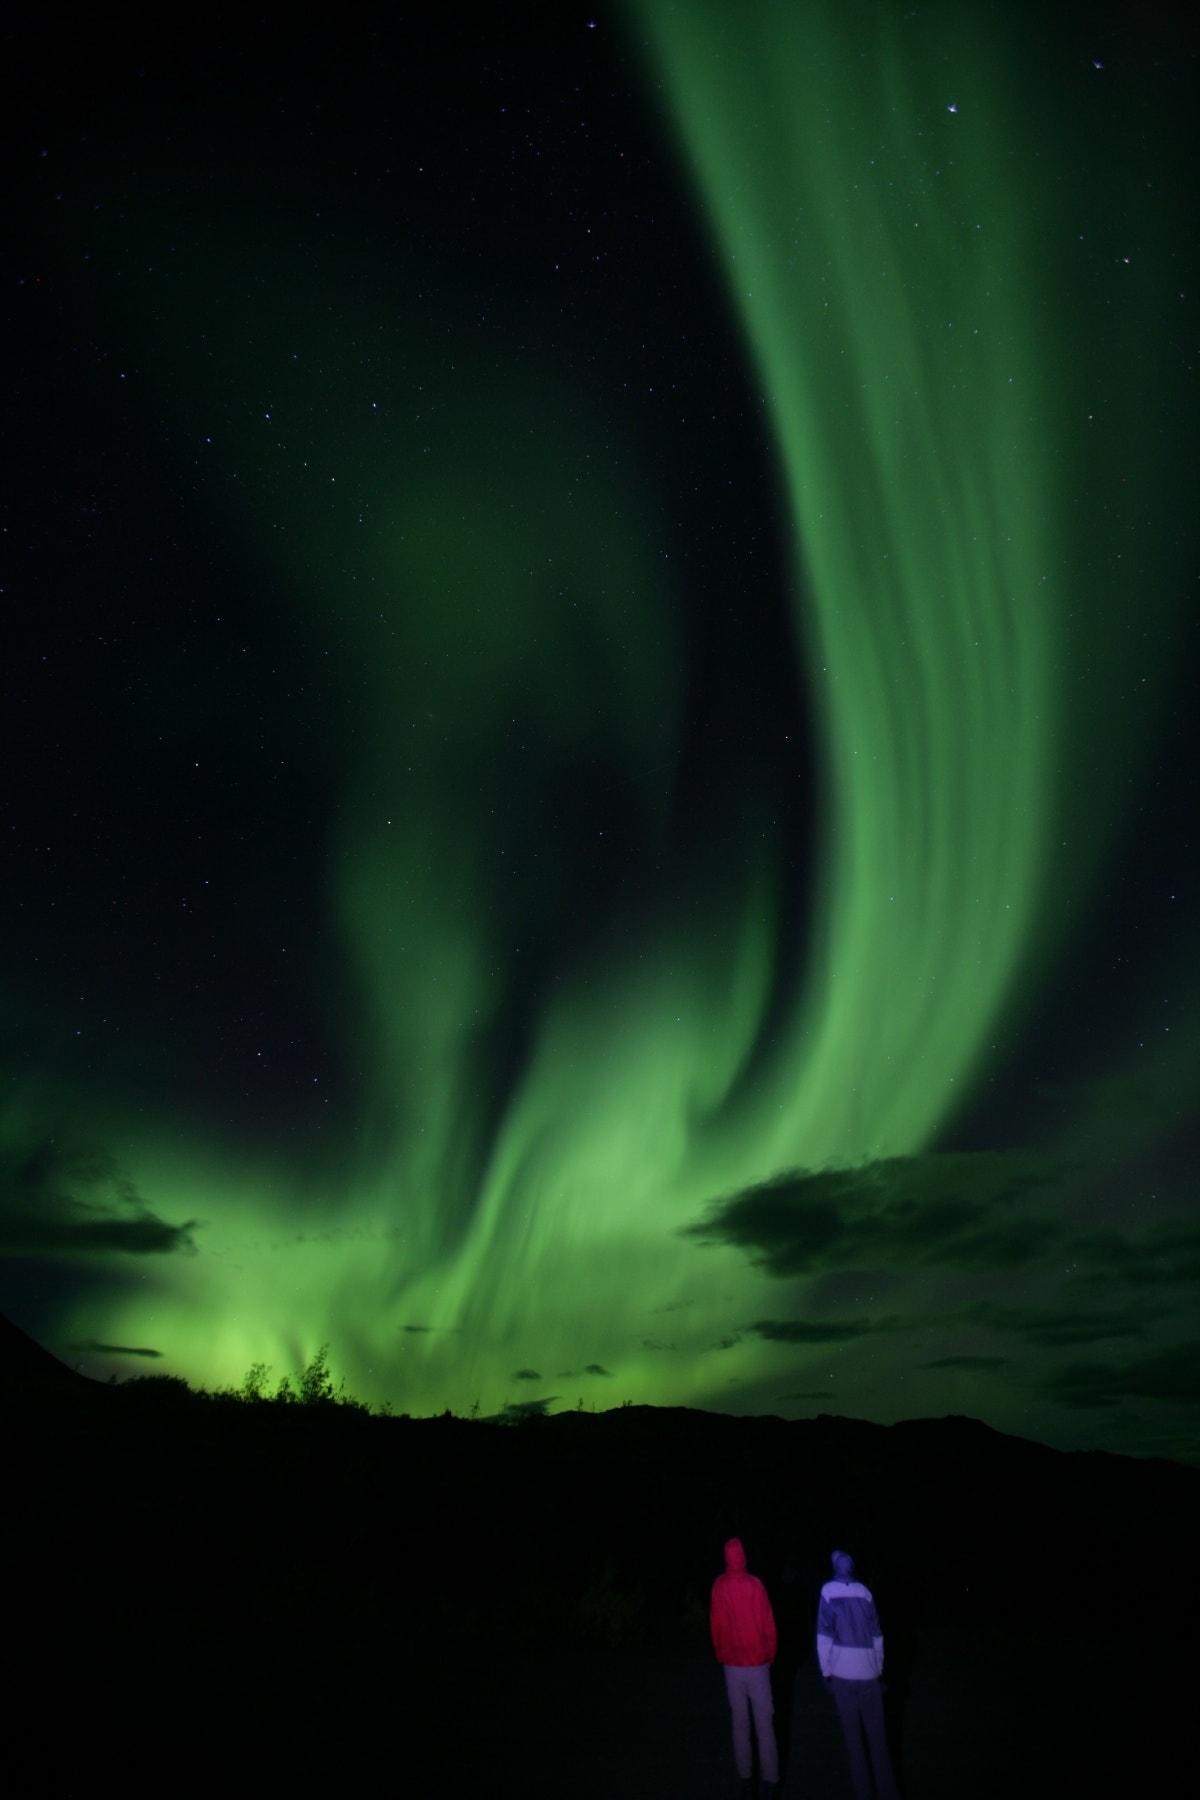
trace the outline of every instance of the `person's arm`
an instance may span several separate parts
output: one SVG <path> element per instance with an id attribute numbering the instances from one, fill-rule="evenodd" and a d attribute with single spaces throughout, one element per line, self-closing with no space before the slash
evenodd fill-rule
<path id="1" fill-rule="evenodd" d="M 872 1598 L 870 1609 L 869 1625 L 871 1629 L 877 1676 L 882 1676 L 884 1664 L 884 1640 L 876 1608 Z"/>
<path id="2" fill-rule="evenodd" d="M 833 1643 L 836 1632 L 836 1623 L 833 1609 L 823 1590 L 818 1612 L 816 1643 L 817 1654 L 822 1676 L 828 1680 L 832 1674 L 831 1663 Z"/>
<path id="3" fill-rule="evenodd" d="M 723 1610 L 720 1603 L 720 1578 L 713 1586 L 710 1604 L 710 1632 L 716 1657 L 719 1662 L 723 1661 L 722 1648 Z"/>
<path id="4" fill-rule="evenodd" d="M 765 1659 L 768 1664 L 773 1663 L 777 1650 L 777 1631 L 773 1611 L 766 1590 L 762 1587 L 762 1615 L 760 1628 Z"/>

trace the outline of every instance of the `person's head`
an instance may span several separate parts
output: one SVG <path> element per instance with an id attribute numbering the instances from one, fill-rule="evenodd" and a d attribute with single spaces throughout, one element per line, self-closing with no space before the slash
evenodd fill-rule
<path id="1" fill-rule="evenodd" d="M 741 1540 L 735 1537 L 728 1540 L 725 1545 L 725 1559 L 727 1571 L 732 1572 L 743 1571 L 746 1567 L 746 1556 Z"/>
<path id="2" fill-rule="evenodd" d="M 832 1554 L 831 1561 L 834 1574 L 838 1579 L 847 1582 L 853 1579 L 855 1566 L 852 1556 L 841 1550 L 835 1550 Z"/>

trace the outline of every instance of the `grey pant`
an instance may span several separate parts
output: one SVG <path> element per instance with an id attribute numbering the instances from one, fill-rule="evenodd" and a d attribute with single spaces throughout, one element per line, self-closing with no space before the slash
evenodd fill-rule
<path id="1" fill-rule="evenodd" d="M 852 1780 L 856 1800 L 872 1800 L 873 1793 L 880 1800 L 899 1800 L 891 1766 L 886 1737 L 881 1686 L 878 1680 L 848 1680 L 832 1676 L 829 1683 L 837 1705 L 846 1741 Z M 864 1747 L 864 1736 L 874 1775 L 873 1790 Z"/>
<path id="2" fill-rule="evenodd" d="M 753 1712 L 755 1733 L 758 1741 L 761 1776 L 764 1782 L 777 1782 L 779 1777 L 778 1757 L 773 1724 L 773 1706 L 769 1664 L 754 1667 L 725 1666 L 725 1676 L 732 1717 L 733 1743 L 738 1778 L 749 1779 L 753 1771 L 750 1726 L 750 1717 Z"/>

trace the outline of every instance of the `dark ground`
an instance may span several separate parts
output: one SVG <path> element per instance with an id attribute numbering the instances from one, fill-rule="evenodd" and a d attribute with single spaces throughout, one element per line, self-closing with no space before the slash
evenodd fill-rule
<path id="1" fill-rule="evenodd" d="M 177 1382 L 101 1387 L 72 1374 L 0 1320 L 0 1490 L 4 1525 L 5 1789 L 15 1795 L 377 1794 L 717 1800 L 735 1792 L 723 1682 L 707 1638 L 707 1600 L 726 1536 L 739 1534 L 771 1594 L 780 1629 L 775 1702 L 788 1796 L 850 1800 L 844 1748 L 812 1655 L 815 1602 L 834 1542 L 852 1549 L 877 1597 L 886 1638 L 889 1727 L 906 1800 L 1019 1800 L 1165 1791 L 1179 1752 L 1190 1747 L 1200 1471 L 1174 1464 L 1054 1452 L 959 1418 L 882 1427 L 829 1417 L 802 1423 L 636 1408 L 498 1426 L 453 1419 L 380 1419 L 338 1404 L 284 1406 L 194 1395 Z"/>
<path id="2" fill-rule="evenodd" d="M 116 1784 L 124 1795 L 209 1793 L 368 1795 L 377 1792 L 577 1797 L 581 1800 L 731 1800 L 735 1792 L 722 1679 L 704 1644 L 507 1655 L 503 1644 L 468 1643 L 406 1667 L 399 1643 L 420 1633 L 420 1620 L 397 1620 L 396 1644 L 297 1637 L 134 1644 L 110 1638 L 92 1621 L 65 1621 L 62 1646 L 24 1674 L 11 1737 L 13 1794 L 82 1795 Z M 903 1710 L 890 1723 L 907 1800 L 994 1800 L 1164 1791 L 1172 1742 L 1183 1736 L 1182 1675 L 1173 1709 L 1136 1664 L 1141 1647 L 1095 1639 L 1030 1637 L 981 1627 L 920 1633 Z M 787 1762 L 783 1794 L 813 1800 L 852 1800 L 838 1721 L 809 1656 L 777 1696 L 777 1722 Z M 54 1695 L 54 1728 L 46 1730 L 45 1694 Z"/>

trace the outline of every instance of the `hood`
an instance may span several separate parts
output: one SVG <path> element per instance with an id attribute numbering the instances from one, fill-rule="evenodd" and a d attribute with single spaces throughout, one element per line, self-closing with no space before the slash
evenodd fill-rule
<path id="1" fill-rule="evenodd" d="M 744 1571 L 746 1567 L 746 1556 L 741 1540 L 735 1537 L 728 1540 L 725 1546 L 725 1556 L 726 1568 L 728 1572 L 735 1572 Z"/>

